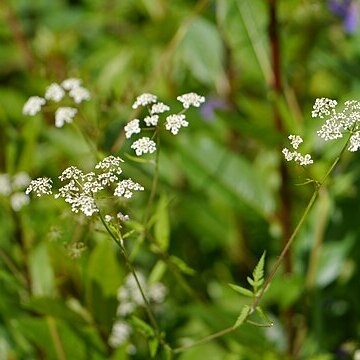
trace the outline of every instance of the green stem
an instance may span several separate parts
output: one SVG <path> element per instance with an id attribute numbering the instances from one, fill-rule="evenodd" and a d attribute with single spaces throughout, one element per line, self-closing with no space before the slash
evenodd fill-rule
<path id="1" fill-rule="evenodd" d="M 161 338 L 160 330 L 155 317 L 152 311 L 148 300 L 140 283 L 139 279 L 133 266 L 129 259 L 129 256 L 124 246 L 122 241 L 121 234 L 119 234 L 119 238 L 113 233 L 106 222 L 101 214 L 99 214 L 100 219 L 106 230 L 111 237 L 120 249 L 123 256 L 125 260 L 127 266 L 134 277 L 135 281 L 140 292 L 142 298 L 144 302 L 146 312 L 153 327 L 155 331 L 157 339 L 162 343 L 164 342 Z"/>
<path id="2" fill-rule="evenodd" d="M 160 140 L 159 131 L 157 131 L 156 134 L 156 147 L 157 147 L 155 160 L 154 173 L 151 190 L 144 216 L 144 222 L 145 228 L 150 216 L 150 214 L 151 208 L 154 200 L 158 184 L 159 166 L 160 146 Z"/>
<path id="3" fill-rule="evenodd" d="M 324 185 L 327 179 L 339 161 L 346 149 L 350 140 L 350 135 L 337 158 L 333 162 L 326 174 L 320 182 L 315 182 L 316 186 L 314 191 L 299 221 L 272 268 L 269 275 L 262 288 L 258 296 L 256 296 L 248 310 L 243 323 L 247 322 L 248 317 L 251 315 L 256 308 L 263 297 L 266 290 L 275 276 L 280 266 L 284 259 L 287 252 L 291 246 L 305 221 L 318 195 L 320 190 Z M 191 344 L 173 349 L 173 353 L 179 353 L 191 348 L 211 341 L 234 331 L 239 327 L 232 326 L 205 337 L 196 341 Z"/>

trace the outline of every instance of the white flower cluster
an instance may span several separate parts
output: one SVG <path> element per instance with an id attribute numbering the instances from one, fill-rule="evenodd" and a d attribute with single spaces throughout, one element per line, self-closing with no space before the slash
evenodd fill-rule
<path id="1" fill-rule="evenodd" d="M 336 110 L 337 101 L 326 98 L 320 98 L 322 99 L 317 99 L 313 108 L 312 116 L 315 117 L 326 118 L 325 122 L 317 132 L 318 136 L 326 141 L 342 138 L 344 134 L 351 133 L 350 144 L 348 148 L 349 151 L 354 152 L 360 148 L 360 102 L 355 100 L 347 101 L 343 104 L 345 105 L 341 112 Z"/>
<path id="2" fill-rule="evenodd" d="M 313 163 L 313 161 L 310 154 L 307 154 L 303 155 L 297 151 L 295 150 L 299 148 L 299 144 L 303 142 L 303 139 L 298 135 L 289 135 L 289 139 L 294 150 L 295 151 L 291 151 L 287 148 L 284 148 L 282 151 L 286 160 L 289 161 L 294 161 L 303 166 L 309 165 Z"/>
<path id="3" fill-rule="evenodd" d="M 63 81 L 61 84 L 53 83 L 48 86 L 45 92 L 44 98 L 37 96 L 31 96 L 24 105 L 22 111 L 24 115 L 35 116 L 46 103 L 46 101 L 60 102 L 66 95 L 67 90 L 68 94 L 77 105 L 83 101 L 90 99 L 90 92 L 85 88 L 81 86 L 81 80 L 76 78 L 70 78 Z M 55 113 L 55 127 L 62 127 L 66 123 L 71 123 L 78 110 L 72 107 L 58 107 Z"/>
<path id="4" fill-rule="evenodd" d="M 121 166 L 123 159 L 110 155 L 95 165 L 95 172 L 83 173 L 78 167 L 72 166 L 64 170 L 59 177 L 60 181 L 67 183 L 58 189 L 58 193 L 55 194 L 55 198 L 63 198 L 66 202 L 70 204 L 73 212 L 77 213 L 81 212 L 87 216 L 91 216 L 95 213 L 99 211 L 95 201 L 95 194 L 107 187 L 115 186 L 114 196 L 127 198 L 131 198 L 134 191 L 142 191 L 145 189 L 139 184 L 134 182 L 130 179 L 120 180 L 119 176 L 122 172 Z M 26 191 L 26 195 L 33 191 L 38 197 L 47 194 L 52 194 L 52 180 L 48 178 L 39 178 L 31 181 Z"/>
<path id="5" fill-rule="evenodd" d="M 189 124 L 183 112 L 187 110 L 191 106 L 198 107 L 205 101 L 205 97 L 199 95 L 193 92 L 177 96 L 177 100 L 181 102 L 183 107 L 181 113 L 168 115 L 165 119 L 165 129 L 169 131 L 174 135 L 178 134 L 181 127 L 187 127 Z M 136 98 L 136 100 L 132 106 L 133 110 L 141 106 L 147 106 L 149 113 L 143 120 L 147 128 L 148 127 L 157 127 L 159 122 L 159 115 L 170 110 L 169 106 L 161 102 L 158 102 L 157 96 L 149 93 L 144 93 Z M 132 144 L 131 148 L 134 149 L 137 156 L 148 153 L 152 153 L 156 151 L 156 143 L 148 137 L 141 137 Z M 138 134 L 141 132 L 140 121 L 139 119 L 133 119 L 124 127 L 126 139 L 130 139 L 133 134 Z"/>
<path id="6" fill-rule="evenodd" d="M 137 307 L 144 306 L 144 301 L 135 279 L 133 275 L 129 274 L 125 279 L 123 286 L 119 288 L 117 297 L 119 302 L 117 310 L 117 316 L 127 316 L 131 314 L 135 311 Z M 167 289 L 162 283 L 158 282 L 148 284 L 144 276 L 141 272 L 137 272 L 137 276 L 140 284 L 148 300 L 156 304 L 161 304 L 165 299 L 167 293 Z"/>
<path id="7" fill-rule="evenodd" d="M 133 274 L 128 274 L 124 280 L 124 284 L 118 290 L 117 298 L 119 303 L 117 310 L 117 315 L 118 317 L 114 323 L 108 342 L 111 347 L 116 348 L 128 341 L 133 331 L 132 327 L 121 318 L 123 318 L 131 315 L 135 312 L 137 308 L 144 306 L 144 300 L 138 286 Z M 163 303 L 168 292 L 166 287 L 161 282 L 155 282 L 151 284 L 148 284 L 143 274 L 137 271 L 136 274 L 141 287 L 148 301 L 158 305 Z M 134 352 L 135 350 L 134 345 L 130 344 L 127 350 L 129 352 Z"/>
<path id="8" fill-rule="evenodd" d="M 0 174 L 0 195 L 2 196 L 9 197 L 11 207 L 14 211 L 18 211 L 24 206 L 28 204 L 30 200 L 28 195 L 24 194 L 23 190 L 28 186 L 31 180 L 29 176 L 26 172 L 22 171 L 12 176 L 8 174 Z"/>

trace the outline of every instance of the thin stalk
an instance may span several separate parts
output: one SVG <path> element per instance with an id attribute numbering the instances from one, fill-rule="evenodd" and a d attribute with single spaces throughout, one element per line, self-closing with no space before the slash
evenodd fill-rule
<path id="1" fill-rule="evenodd" d="M 134 277 L 136 283 L 141 295 L 145 305 L 145 309 L 156 334 L 156 336 L 161 343 L 163 343 L 160 334 L 160 329 L 158 325 L 155 317 L 152 311 L 148 300 L 140 283 L 139 279 L 133 266 L 129 259 L 129 256 L 124 246 L 123 247 L 123 242 L 120 234 L 120 238 L 117 237 L 111 230 L 105 221 L 101 214 L 99 214 L 100 219 L 106 230 L 111 237 L 114 241 L 119 247 L 124 258 L 127 266 Z"/>
<path id="2" fill-rule="evenodd" d="M 158 184 L 159 166 L 160 146 L 160 140 L 159 131 L 156 131 L 156 149 L 157 147 L 156 153 L 154 169 L 154 174 L 152 183 L 151 190 L 147 205 L 145 210 L 144 217 L 144 222 L 145 228 L 149 218 L 151 209 L 155 196 Z"/>
<path id="3" fill-rule="evenodd" d="M 67 359 L 61 339 L 57 328 L 56 323 L 54 318 L 50 316 L 47 316 L 46 318 L 48 325 L 51 337 L 54 345 L 56 356 L 58 360 L 65 360 Z"/>
<path id="4" fill-rule="evenodd" d="M 323 186 L 345 151 L 348 145 L 350 139 L 350 135 L 347 141 L 338 156 L 333 162 L 324 177 L 320 182 L 315 182 L 315 188 L 313 193 L 299 221 L 272 268 L 259 294 L 254 299 L 248 310 L 243 323 L 247 322 L 248 317 L 253 313 L 263 297 L 265 292 L 276 274 L 285 257 L 287 252 L 293 243 L 304 223 L 318 195 L 320 190 Z M 231 326 L 196 341 L 191 344 L 173 349 L 173 353 L 178 353 L 183 352 L 188 349 L 211 341 L 234 331 L 239 327 Z"/>

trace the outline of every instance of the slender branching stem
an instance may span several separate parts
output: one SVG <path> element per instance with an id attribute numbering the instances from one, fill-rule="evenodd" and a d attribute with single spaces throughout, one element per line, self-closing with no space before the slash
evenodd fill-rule
<path id="1" fill-rule="evenodd" d="M 272 268 L 262 288 L 249 307 L 244 320 L 243 323 L 247 322 L 249 317 L 257 307 L 262 299 L 266 291 L 276 274 L 279 268 L 283 262 L 287 252 L 292 245 L 295 239 L 303 225 L 311 209 L 315 202 L 320 190 L 324 185 L 337 164 L 338 164 L 343 154 L 347 148 L 350 140 L 350 135 L 338 156 L 333 162 L 320 182 L 314 181 L 315 188 L 311 197 L 300 219 L 290 237 L 283 248 L 278 258 Z M 179 347 L 173 349 L 173 353 L 179 353 L 187 350 L 190 348 L 207 343 L 213 340 L 221 337 L 236 330 L 239 326 L 232 326 L 224 329 L 195 341 L 188 345 Z"/>
<path id="2" fill-rule="evenodd" d="M 123 241 L 119 233 L 119 237 L 115 235 L 113 231 L 111 230 L 101 214 L 98 215 L 107 232 L 114 241 L 118 247 L 119 247 L 124 258 L 127 266 L 134 277 L 135 281 L 140 292 L 142 298 L 144 302 L 145 309 L 152 325 L 154 329 L 156 336 L 161 343 L 163 343 L 161 336 L 160 329 L 157 322 L 155 317 L 151 309 L 151 307 L 143 289 L 140 282 L 135 270 L 129 258 L 129 256 L 123 244 Z"/>

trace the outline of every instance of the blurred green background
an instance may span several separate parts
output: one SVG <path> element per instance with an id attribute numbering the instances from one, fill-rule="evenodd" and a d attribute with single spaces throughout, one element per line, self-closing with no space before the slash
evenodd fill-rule
<path id="1" fill-rule="evenodd" d="M 56 178 L 66 166 L 75 165 L 88 170 L 96 161 L 78 129 L 91 138 L 99 153 L 123 156 L 130 146 L 124 139 L 122 128 L 133 116 L 131 106 L 137 96 L 144 92 L 156 93 L 162 101 L 174 106 L 178 95 L 192 91 L 206 96 L 207 104 L 188 113 L 190 125 L 177 136 L 167 135 L 162 138 L 160 161 L 160 182 L 153 211 L 164 212 L 170 223 L 169 246 L 161 255 L 138 236 L 130 236 L 126 241 L 129 249 L 135 249 L 133 263 L 146 277 L 155 276 L 169 289 L 166 299 L 156 313 L 168 343 L 175 347 L 233 325 L 245 300 L 228 287 L 228 283 L 245 284 L 263 251 L 267 250 L 266 269 L 270 269 L 299 218 L 313 190 L 311 185 L 300 186 L 308 177 L 321 178 L 340 149 L 336 144 L 325 144 L 315 136 L 321 122 L 311 118 L 312 106 L 316 97 L 329 97 L 341 101 L 360 98 L 360 34 L 357 21 L 360 6 L 357 1 L 279 0 L 2 0 L 0 4 L 0 173 L 13 177 L 24 170 L 30 177 L 49 176 Z M 117 293 L 128 272 L 118 250 L 94 222 L 74 216 L 65 204 L 50 198 L 36 200 L 16 211 L 11 207 L 10 194 L 1 190 L 0 202 L 0 359 L 150 359 L 146 337 L 135 331 L 125 343 L 115 349 L 107 343 L 116 317 Z M 191 349 L 174 357 L 184 360 L 289 359 L 353 359 L 360 345 L 359 220 L 359 161 L 356 154 L 348 153 L 319 197 L 291 251 L 264 298 L 262 305 L 274 322 L 273 328 L 259 328 L 248 324 L 218 340 Z M 54 128 L 51 111 L 29 118 L 22 114 L 23 103 L 32 95 L 42 96 L 50 82 L 59 82 L 69 77 L 79 77 L 91 92 L 93 99 L 82 106 L 82 114 L 75 127 Z M 148 190 L 132 201 L 128 212 L 131 218 L 140 223 L 151 185 L 151 165 L 128 162 L 125 172 Z M 312 153 L 315 163 L 307 173 L 290 163 L 284 165 L 281 152 L 290 133 L 301 134 L 305 139 L 303 149 Z M 139 308 L 137 315 L 147 322 L 146 313 Z"/>

